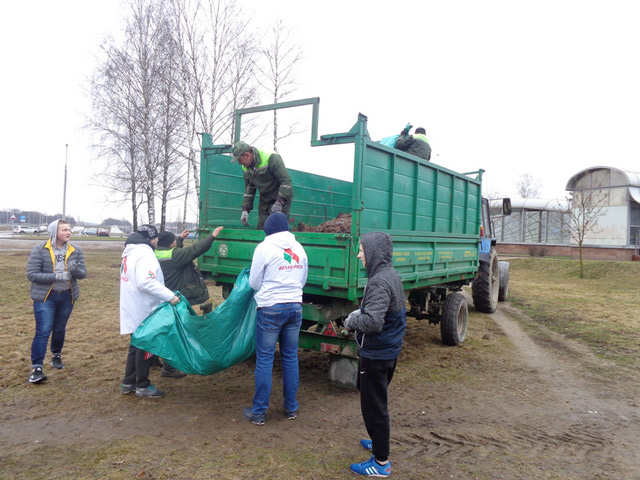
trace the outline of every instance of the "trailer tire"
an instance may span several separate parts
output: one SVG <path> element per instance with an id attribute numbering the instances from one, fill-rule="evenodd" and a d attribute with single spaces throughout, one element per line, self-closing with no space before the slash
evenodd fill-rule
<path id="1" fill-rule="evenodd" d="M 232 290 L 233 290 L 234 284 L 228 283 L 223 283 L 221 284 L 220 284 L 222 288 L 222 296 L 225 301 L 229 296 Z"/>
<path id="2" fill-rule="evenodd" d="M 506 261 L 499 261 L 499 290 L 498 301 L 506 301 L 508 294 L 509 274 L 509 270 L 510 264 Z"/>
<path id="3" fill-rule="evenodd" d="M 497 307 L 499 292 L 499 270 L 497 253 L 493 247 L 490 252 L 489 262 L 480 261 L 479 269 L 472 283 L 472 292 L 473 302 L 476 310 L 485 313 L 494 313 Z"/>
<path id="4" fill-rule="evenodd" d="M 456 292 L 448 296 L 444 303 L 440 323 L 442 340 L 445 345 L 454 346 L 463 342 L 466 337 L 468 322 L 468 309 L 466 300 L 462 293 Z"/>

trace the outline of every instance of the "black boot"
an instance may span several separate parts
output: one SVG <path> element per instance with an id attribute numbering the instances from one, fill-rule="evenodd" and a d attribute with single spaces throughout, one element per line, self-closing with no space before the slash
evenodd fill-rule
<path id="1" fill-rule="evenodd" d="M 165 361 L 162 370 L 161 375 L 162 377 L 181 378 L 185 376 L 187 374 L 175 368 L 170 365 Z"/>

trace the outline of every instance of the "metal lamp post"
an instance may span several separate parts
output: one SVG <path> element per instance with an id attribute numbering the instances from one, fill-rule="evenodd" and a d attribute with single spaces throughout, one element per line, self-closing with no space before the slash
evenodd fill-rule
<path id="1" fill-rule="evenodd" d="M 66 198 L 67 176 L 67 170 L 68 148 L 68 144 L 66 144 L 65 160 L 64 179 L 63 201 L 63 213 L 62 215 L 65 220 L 66 218 Z"/>

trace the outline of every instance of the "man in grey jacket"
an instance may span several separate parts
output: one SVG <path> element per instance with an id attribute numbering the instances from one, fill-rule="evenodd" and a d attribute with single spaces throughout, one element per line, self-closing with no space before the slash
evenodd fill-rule
<path id="1" fill-rule="evenodd" d="M 35 333 L 31 349 L 32 370 L 28 382 L 33 383 L 41 383 L 47 380 L 47 376 L 43 374 L 43 365 L 49 339 L 51 335 L 51 366 L 56 369 L 64 368 L 61 355 L 66 333 L 66 326 L 75 302 L 79 296 L 79 288 L 77 280 L 85 278 L 86 270 L 83 253 L 80 249 L 69 243 L 71 232 L 69 223 L 64 220 L 54 220 L 48 227 L 49 239 L 45 243 L 36 245 L 31 251 L 27 265 L 27 276 L 31 283 L 30 295 L 32 299 L 36 324 Z"/>
<path id="2" fill-rule="evenodd" d="M 351 313 L 345 320 L 343 325 L 346 329 L 355 331 L 359 350 L 358 388 L 360 392 L 362 416 L 370 439 L 361 439 L 360 446 L 374 454 L 368 461 L 351 464 L 350 468 L 353 473 L 369 476 L 389 476 L 391 471 L 391 463 L 388 459 L 390 431 L 387 390 L 394 374 L 397 358 L 401 351 L 406 325 L 406 300 L 401 279 L 392 265 L 393 247 L 391 236 L 382 232 L 370 232 L 361 236 L 358 257 L 367 271 L 368 280 L 359 309 Z"/>

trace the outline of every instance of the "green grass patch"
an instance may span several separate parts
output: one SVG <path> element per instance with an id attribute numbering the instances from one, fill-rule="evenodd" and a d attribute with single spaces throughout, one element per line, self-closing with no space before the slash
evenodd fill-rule
<path id="1" fill-rule="evenodd" d="M 639 367 L 640 341 L 640 263 L 626 262 L 584 261 L 584 278 L 580 279 L 578 261 L 565 259 L 524 258 L 511 260 L 509 295 L 513 305 L 520 308 L 535 321 L 556 332 L 587 345 L 599 356 L 615 362 L 621 366 L 635 368 Z"/>

